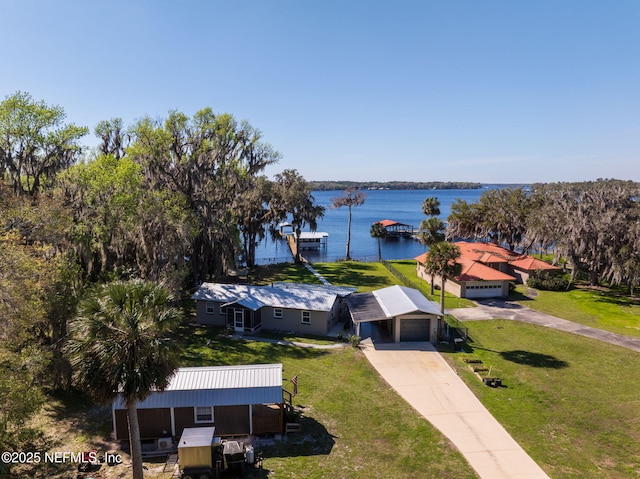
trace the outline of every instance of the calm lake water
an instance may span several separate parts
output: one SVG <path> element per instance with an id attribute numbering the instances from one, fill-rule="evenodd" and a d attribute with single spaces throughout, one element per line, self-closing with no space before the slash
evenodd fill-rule
<path id="1" fill-rule="evenodd" d="M 486 186 L 482 189 L 464 190 L 375 190 L 365 191 L 366 196 L 364 204 L 352 209 L 351 242 L 351 257 L 361 261 L 376 261 L 378 257 L 377 240 L 369 235 L 372 223 L 385 219 L 390 219 L 417 227 L 426 216 L 422 214 L 422 204 L 425 198 L 435 196 L 440 200 L 441 218 L 444 222 L 449 217 L 451 204 L 458 198 L 471 202 L 478 200 L 483 191 L 494 186 Z M 304 251 L 303 255 L 311 261 L 336 261 L 345 257 L 347 236 L 348 208 L 344 207 L 336 209 L 331 208 L 332 199 L 342 195 L 343 191 L 313 191 L 316 203 L 326 208 L 324 217 L 318 221 L 317 232 L 325 232 L 329 234 L 327 246 L 319 251 Z M 386 239 L 381 241 L 383 259 L 406 259 L 413 258 L 425 252 L 425 247 L 414 239 Z M 256 260 L 258 264 L 278 263 L 293 260 L 285 240 L 274 241 L 266 238 L 256 249 Z"/>

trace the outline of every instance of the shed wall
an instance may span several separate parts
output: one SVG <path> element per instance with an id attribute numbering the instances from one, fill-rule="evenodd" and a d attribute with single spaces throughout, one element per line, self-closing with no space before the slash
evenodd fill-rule
<path id="1" fill-rule="evenodd" d="M 244 435 L 250 433 L 250 428 L 249 405 L 244 405 L 242 406 L 218 406 L 214 407 L 214 422 L 216 429 L 216 435 L 224 436 L 227 435 Z"/>
<path id="2" fill-rule="evenodd" d="M 201 427 L 206 426 L 213 426 L 215 423 L 195 423 L 195 413 L 193 407 L 180 407 L 178 408 L 174 408 L 174 415 L 176 432 L 176 436 L 179 437 L 181 436 L 185 428 Z M 215 410 L 214 412 L 214 422 L 215 420 Z"/>
<path id="3" fill-rule="evenodd" d="M 169 407 L 160 409 L 141 409 L 137 410 L 139 423 L 141 439 L 152 439 L 171 436 L 171 415 Z M 128 426 L 126 410 L 115 410 L 116 440 L 129 440 L 128 430 Z"/>

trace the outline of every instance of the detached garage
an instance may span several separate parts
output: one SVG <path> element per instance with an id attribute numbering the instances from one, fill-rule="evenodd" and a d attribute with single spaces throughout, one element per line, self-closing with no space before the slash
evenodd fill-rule
<path id="1" fill-rule="evenodd" d="M 430 337 L 430 329 L 431 319 L 427 318 L 413 318 L 403 317 L 400 323 L 400 342 L 409 341 L 424 341 L 425 339 Z"/>
<path id="2" fill-rule="evenodd" d="M 352 320 L 356 327 L 356 334 L 360 335 L 360 325 L 364 322 L 384 322 L 387 329 L 395 342 L 424 341 L 429 341 L 436 344 L 443 328 L 443 317 L 439 310 L 439 305 L 427 299 L 417 290 L 401 286 L 392 286 L 375 291 L 366 293 L 355 293 L 346 298 Z"/>

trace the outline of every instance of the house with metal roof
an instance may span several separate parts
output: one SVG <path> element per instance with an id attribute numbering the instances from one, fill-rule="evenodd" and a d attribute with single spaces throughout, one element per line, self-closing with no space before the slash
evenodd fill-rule
<path id="1" fill-rule="evenodd" d="M 255 365 L 178 368 L 165 390 L 151 393 L 145 400 L 137 402 L 141 439 L 176 438 L 180 437 L 184 428 L 201 427 L 215 427 L 216 435 L 221 436 L 256 434 L 280 434 L 283 430 L 282 364 L 259 364 Z M 128 441 L 128 431 L 126 405 L 120 395 L 112 402 L 112 416 L 115 439 Z"/>
<path id="2" fill-rule="evenodd" d="M 326 335 L 346 314 L 346 304 L 343 300 L 357 289 L 356 288 L 327 285 L 314 285 L 280 282 L 265 286 L 258 286 L 238 284 L 203 283 L 192 297 L 196 302 L 196 319 L 199 323 L 233 328 L 238 333 L 253 333 L 261 329 L 309 334 Z"/>
<path id="3" fill-rule="evenodd" d="M 359 335 L 360 327 L 363 322 L 379 322 L 385 327 L 395 342 L 414 341 L 428 341 L 435 343 L 439 340 L 443 326 L 443 318 L 438 304 L 428 300 L 419 290 L 396 285 L 369 292 L 352 294 L 346 299 L 351 317 L 356 329 L 356 334 Z"/>
<path id="4" fill-rule="evenodd" d="M 537 271 L 543 271 L 548 274 L 558 272 L 558 268 L 538 259 L 521 253 L 513 252 L 492 243 L 459 241 L 455 243 L 460 248 L 460 255 L 456 260 L 461 270 L 460 274 L 453 278 L 449 278 L 445 284 L 445 290 L 458 297 L 473 299 L 508 296 L 510 282 L 524 283 L 530 275 Z M 431 281 L 431 275 L 425 270 L 425 263 L 428 252 L 415 258 L 417 262 L 417 275 L 427 281 Z M 440 278 L 436 275 L 433 282 L 440 283 Z"/>

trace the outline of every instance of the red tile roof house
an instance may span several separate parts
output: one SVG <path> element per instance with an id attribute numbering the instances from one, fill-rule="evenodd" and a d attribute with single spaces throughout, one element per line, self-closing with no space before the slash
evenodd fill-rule
<path id="1" fill-rule="evenodd" d="M 477 298 L 508 297 L 510 282 L 525 283 L 531 274 L 537 271 L 542 271 L 553 274 L 561 269 L 545 262 L 527 255 L 511 251 L 491 243 L 461 241 L 455 243 L 460 249 L 460 256 L 456 261 L 461 267 L 461 273 L 457 276 L 448 280 L 445 284 L 446 291 L 459 297 L 473 299 Z M 428 252 L 416 257 L 418 276 L 428 281 L 432 280 L 431 275 L 427 273 L 424 266 Z M 436 284 L 440 284 L 440 279 L 436 276 Z"/>

